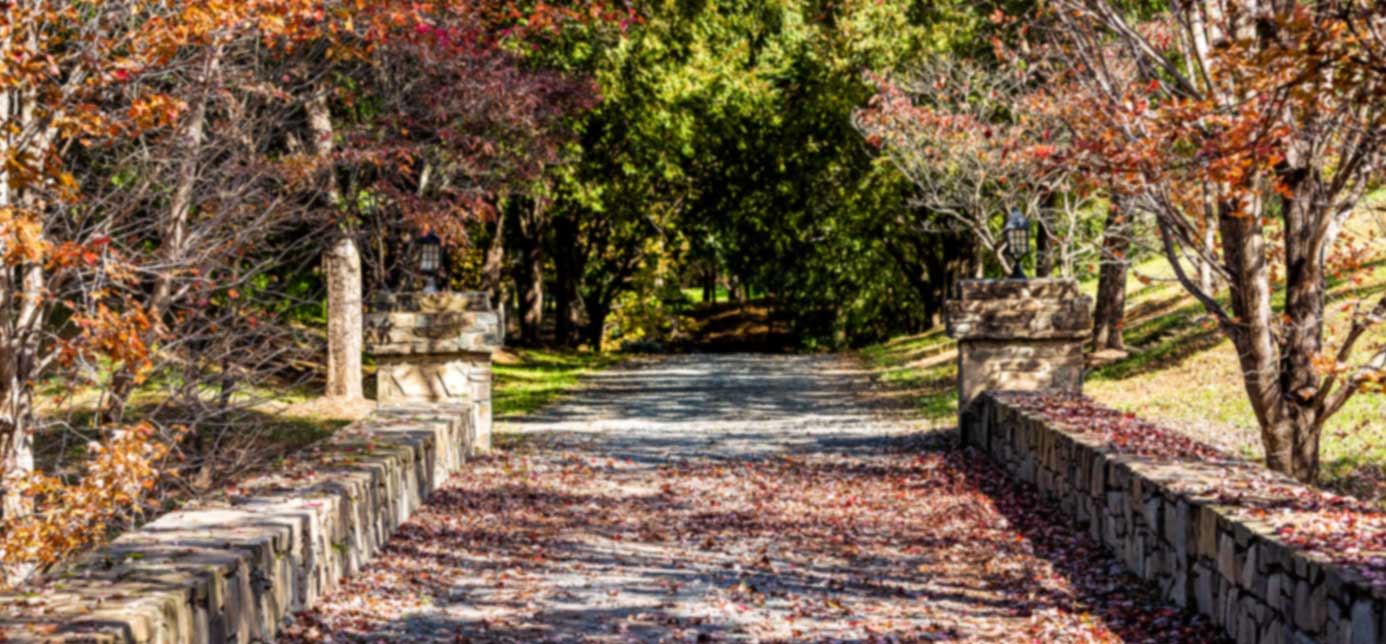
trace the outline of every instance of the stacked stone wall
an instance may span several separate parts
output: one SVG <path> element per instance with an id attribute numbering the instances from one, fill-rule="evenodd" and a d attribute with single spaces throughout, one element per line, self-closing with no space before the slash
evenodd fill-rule
<path id="1" fill-rule="evenodd" d="M 154 643 L 271 641 L 291 613 L 308 608 L 364 565 L 435 489 L 460 468 L 475 442 L 470 405 L 383 409 L 290 460 L 280 471 L 245 482 L 230 492 L 163 516 L 80 561 L 37 593 L 0 596 L 0 642 L 60 641 Z"/>
<path id="2" fill-rule="evenodd" d="M 982 450 L 1014 478 L 1034 486 L 1041 495 L 1056 502 L 1068 517 L 1122 561 L 1128 570 L 1155 585 L 1168 601 L 1208 616 L 1239 644 L 1376 644 L 1386 633 L 1386 590 L 1371 583 L 1358 569 L 1336 562 L 1330 554 L 1289 545 L 1267 519 L 1272 512 L 1291 512 L 1313 494 L 1294 481 L 1271 474 L 1258 465 L 1230 459 L 1214 462 L 1199 459 L 1151 457 L 1124 452 L 1101 435 L 1063 428 L 1051 418 L 1019 404 L 1022 394 L 982 394 L 962 416 L 961 430 L 964 443 Z M 1257 498 L 1254 490 L 1275 490 Z"/>

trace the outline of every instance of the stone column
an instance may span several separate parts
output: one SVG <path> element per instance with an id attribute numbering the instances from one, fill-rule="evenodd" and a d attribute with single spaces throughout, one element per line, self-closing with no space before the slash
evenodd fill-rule
<path id="1" fill-rule="evenodd" d="M 422 404 L 448 404 L 464 406 L 472 418 L 474 449 L 487 452 L 491 446 L 492 411 L 491 401 L 492 355 L 501 345 L 500 317 L 490 307 L 489 298 L 483 293 L 432 293 L 428 294 L 393 294 L 376 298 L 367 319 L 367 333 L 377 364 L 377 402 L 383 406 L 408 406 Z"/>
<path id="2" fill-rule="evenodd" d="M 1004 280 L 967 280 L 960 284 L 960 299 L 948 303 L 946 311 L 948 334 L 958 340 L 958 386 L 960 419 L 978 395 L 987 391 L 1029 391 L 1052 390 L 1081 394 L 1085 366 L 1083 346 L 1091 331 L 1091 298 L 1080 295 L 1076 281 L 1065 279 Z"/>

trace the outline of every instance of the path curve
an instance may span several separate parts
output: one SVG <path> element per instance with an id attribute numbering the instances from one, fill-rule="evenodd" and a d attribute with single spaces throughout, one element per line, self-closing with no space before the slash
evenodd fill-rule
<path id="1" fill-rule="evenodd" d="M 998 470 L 948 446 L 950 438 L 862 402 L 870 381 L 852 362 L 836 356 L 688 355 L 648 361 L 593 376 L 579 394 L 531 416 L 498 424 L 512 447 L 467 467 L 400 531 L 369 569 L 291 625 L 284 641 L 593 642 L 817 641 L 1218 642 L 1209 626 L 1155 601 L 1089 540 L 1050 520 L 1056 512 L 1008 483 Z"/>

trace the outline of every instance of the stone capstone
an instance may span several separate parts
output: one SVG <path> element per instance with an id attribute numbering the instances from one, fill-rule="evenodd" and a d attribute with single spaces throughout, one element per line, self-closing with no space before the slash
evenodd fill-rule
<path id="1" fill-rule="evenodd" d="M 426 294 L 385 294 L 374 299 L 365 323 L 368 349 L 377 359 L 377 400 L 384 406 L 429 403 L 461 404 L 469 407 L 477 435 L 476 448 L 483 451 L 490 449 L 492 354 L 502 346 L 501 316 L 490 310 L 488 297 L 481 293 L 430 293 Z"/>
<path id="2" fill-rule="evenodd" d="M 946 304 L 947 333 L 958 341 L 959 410 L 963 413 L 977 396 L 986 391 L 1024 391 L 1053 390 L 1081 393 L 1084 370 L 1083 344 L 1092 327 L 1091 299 L 1080 295 L 1075 281 L 1059 279 L 1029 280 L 966 280 L 959 285 L 960 299 Z"/>

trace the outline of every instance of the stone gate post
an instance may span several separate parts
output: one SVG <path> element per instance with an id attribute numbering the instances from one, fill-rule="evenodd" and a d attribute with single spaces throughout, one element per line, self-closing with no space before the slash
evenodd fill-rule
<path id="1" fill-rule="evenodd" d="M 1050 390 L 1081 393 L 1085 366 L 1083 348 L 1092 328 L 1091 298 L 1080 295 L 1076 281 L 1067 279 L 996 280 L 967 280 L 960 283 L 960 299 L 948 303 L 946 309 L 947 331 L 958 343 L 958 404 L 964 444 L 973 443 L 968 434 L 970 423 L 964 422 L 970 405 L 978 395 L 987 391 L 1027 391 Z"/>
<path id="2" fill-rule="evenodd" d="M 488 451 L 491 446 L 492 409 L 492 354 L 501 347 L 502 333 L 499 315 L 492 310 L 486 293 L 443 293 L 421 294 L 384 294 L 375 298 L 366 319 L 366 335 L 377 364 L 377 403 L 384 407 L 424 404 L 454 404 L 466 407 L 472 416 L 473 444 L 478 451 Z"/>

